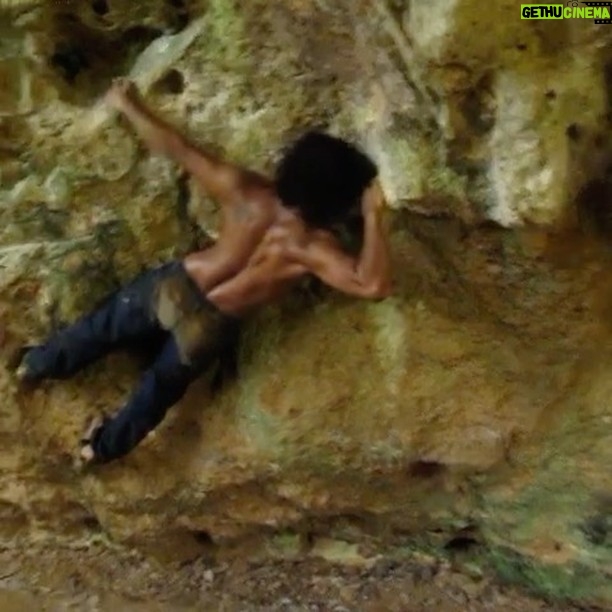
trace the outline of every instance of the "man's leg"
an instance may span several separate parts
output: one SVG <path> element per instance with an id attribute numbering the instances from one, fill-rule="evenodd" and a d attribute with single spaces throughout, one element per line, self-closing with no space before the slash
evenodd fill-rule
<path id="1" fill-rule="evenodd" d="M 137 340 L 151 340 L 154 335 L 162 333 L 151 309 L 152 292 L 157 279 L 167 267 L 153 270 L 141 275 L 131 283 L 108 297 L 93 311 L 67 327 L 55 333 L 42 345 L 30 347 L 26 350 L 17 375 L 25 381 L 36 381 L 46 378 L 63 379 L 68 378 L 114 349 L 123 346 L 127 346 Z"/>
<path id="2" fill-rule="evenodd" d="M 123 408 L 112 418 L 105 421 L 92 435 L 89 449 L 83 454 L 83 458 L 96 462 L 103 463 L 116 459 L 128 453 L 152 430 L 163 420 L 168 409 L 181 399 L 191 382 L 197 378 L 208 362 L 206 359 L 198 359 L 197 365 L 187 365 L 182 363 L 174 337 L 170 334 L 166 343 L 151 368 L 145 372 L 137 389 Z M 91 450 L 90 457 L 85 455 Z"/>

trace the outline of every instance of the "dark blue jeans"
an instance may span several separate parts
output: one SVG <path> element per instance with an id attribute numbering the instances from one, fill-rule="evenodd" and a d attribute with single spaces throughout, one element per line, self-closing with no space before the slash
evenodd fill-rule
<path id="1" fill-rule="evenodd" d="M 172 262 L 142 274 L 130 283 L 105 299 L 97 308 L 73 324 L 53 334 L 45 344 L 31 348 L 24 357 L 28 379 L 32 380 L 69 378 L 90 364 L 116 349 L 146 347 L 156 355 L 152 364 L 143 375 L 139 385 L 128 401 L 118 413 L 105 421 L 91 441 L 97 462 L 105 462 L 121 457 L 130 451 L 153 429 L 161 422 L 169 408 L 181 399 L 191 382 L 199 376 L 205 368 L 235 348 L 238 331 L 237 320 L 222 314 L 204 298 L 187 274 L 181 262 Z M 197 349 L 187 360 L 172 330 L 163 329 L 154 307 L 156 291 L 162 282 L 177 279 L 186 287 L 198 309 L 197 316 L 205 318 Z"/>

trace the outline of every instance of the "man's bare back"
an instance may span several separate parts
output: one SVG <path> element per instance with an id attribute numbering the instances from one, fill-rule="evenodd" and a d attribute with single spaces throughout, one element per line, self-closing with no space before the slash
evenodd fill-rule
<path id="1" fill-rule="evenodd" d="M 185 259 L 186 269 L 208 299 L 222 311 L 236 315 L 242 315 L 258 306 L 272 301 L 283 295 L 297 279 L 307 272 L 305 266 L 291 259 L 289 253 L 290 243 L 298 245 L 306 240 L 308 232 L 303 223 L 279 204 L 272 187 L 258 186 L 250 192 L 246 191 L 241 201 L 236 202 L 233 208 L 223 210 L 219 235 L 217 243 L 209 249 L 189 255 Z"/>
<path id="2" fill-rule="evenodd" d="M 343 252 L 332 233 L 326 229 L 311 227 L 304 222 L 299 213 L 283 203 L 277 194 L 273 182 L 258 174 L 217 158 L 194 146 L 167 124 L 152 114 L 141 101 L 133 85 L 126 80 L 117 80 L 106 97 L 109 104 L 124 114 L 153 152 L 164 154 L 175 160 L 191 173 L 205 193 L 221 204 L 221 226 L 218 240 L 212 248 L 186 256 L 184 263 L 189 274 L 206 297 L 223 312 L 241 316 L 256 307 L 278 299 L 300 278 L 311 273 L 330 286 L 351 295 L 366 298 L 382 298 L 389 294 L 391 285 L 387 245 L 381 219 L 384 197 L 378 181 L 374 181 L 362 197 L 362 207 L 365 223 L 365 242 L 361 256 L 356 259 Z"/>

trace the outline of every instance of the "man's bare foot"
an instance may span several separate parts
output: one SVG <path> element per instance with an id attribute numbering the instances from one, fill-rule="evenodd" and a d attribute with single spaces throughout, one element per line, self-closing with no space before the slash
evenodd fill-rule
<path id="1" fill-rule="evenodd" d="M 102 425 L 104 421 L 103 417 L 97 416 L 90 420 L 89 424 L 80 441 L 80 446 L 78 455 L 76 459 L 77 468 L 82 470 L 97 463 L 95 452 L 92 445 L 93 438 Z"/>
<path id="2" fill-rule="evenodd" d="M 34 347 L 30 345 L 25 345 L 14 349 L 7 359 L 6 365 L 8 370 L 14 373 L 19 385 L 22 390 L 33 390 L 37 385 L 39 381 L 35 376 L 33 376 L 26 362 L 25 358 L 29 350 L 30 350 Z"/>
<path id="3" fill-rule="evenodd" d="M 6 366 L 9 371 L 15 372 L 22 366 L 23 360 L 28 351 L 31 347 L 27 345 L 22 345 L 17 347 L 10 351 L 8 357 L 6 361 Z"/>

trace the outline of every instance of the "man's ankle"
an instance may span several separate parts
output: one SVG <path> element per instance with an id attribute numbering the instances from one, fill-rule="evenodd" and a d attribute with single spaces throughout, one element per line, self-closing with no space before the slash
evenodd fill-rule
<path id="1" fill-rule="evenodd" d="M 41 381 L 41 377 L 36 375 L 28 363 L 27 357 L 29 352 L 35 347 L 32 345 L 25 345 L 16 349 L 7 361 L 7 369 L 12 372 L 21 390 L 27 391 L 35 389 Z"/>
<path id="2" fill-rule="evenodd" d="M 80 441 L 79 450 L 75 462 L 78 469 L 82 471 L 95 466 L 100 465 L 106 462 L 95 452 L 95 442 L 101 431 L 104 424 L 108 419 L 104 414 L 90 419 L 88 426 Z"/>

